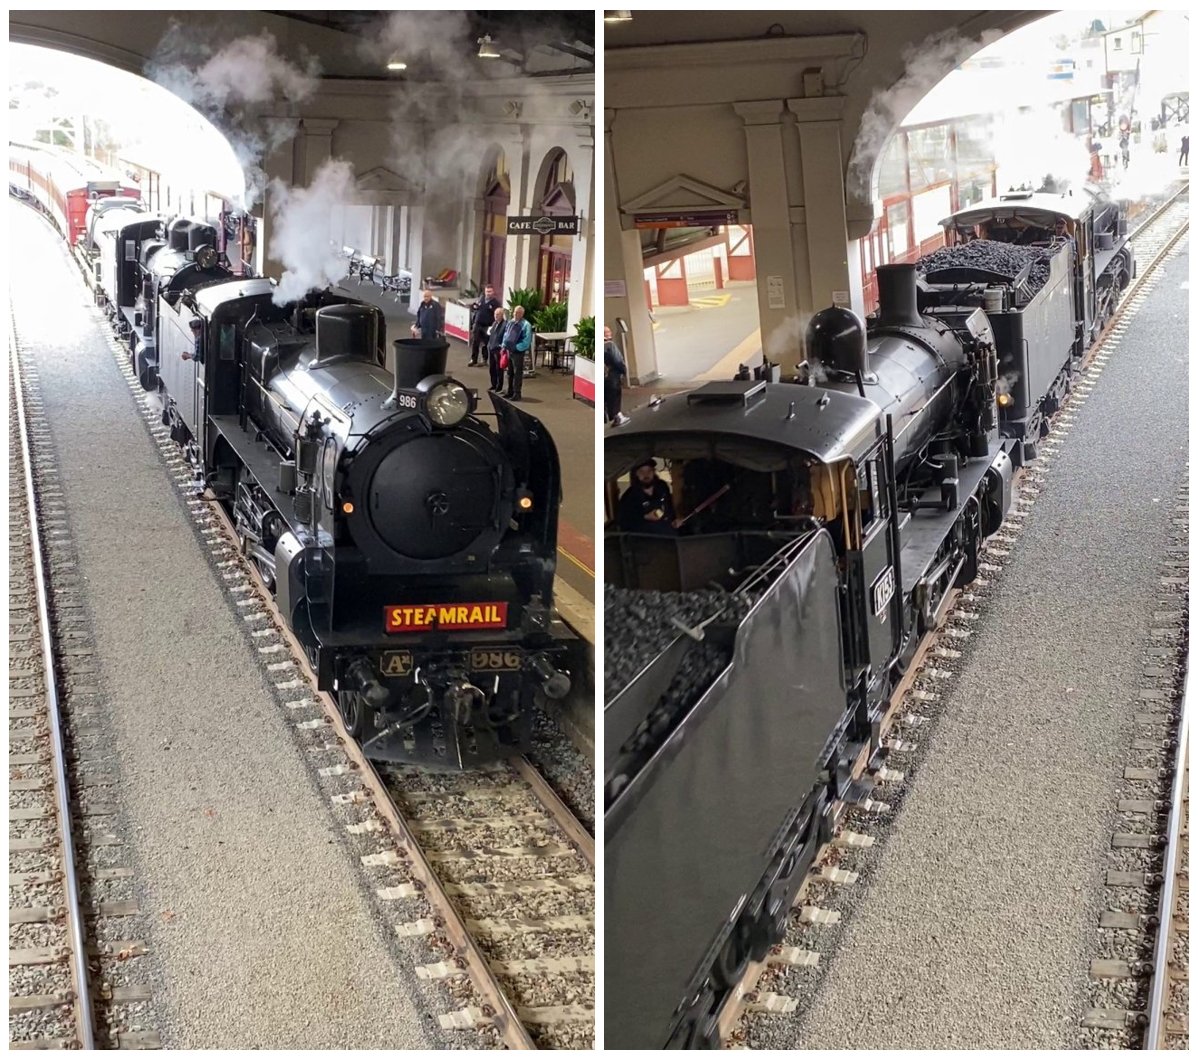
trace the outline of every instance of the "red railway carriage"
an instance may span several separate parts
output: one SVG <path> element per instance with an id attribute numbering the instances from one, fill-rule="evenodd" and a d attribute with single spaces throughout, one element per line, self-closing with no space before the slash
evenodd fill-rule
<path id="1" fill-rule="evenodd" d="M 36 201 L 43 211 L 53 219 L 71 246 L 75 245 L 80 235 L 86 231 L 86 216 L 90 202 L 102 196 L 125 196 L 135 199 L 140 198 L 140 190 L 117 171 L 69 151 L 48 145 L 29 145 L 10 142 L 10 186 L 20 194 Z"/>

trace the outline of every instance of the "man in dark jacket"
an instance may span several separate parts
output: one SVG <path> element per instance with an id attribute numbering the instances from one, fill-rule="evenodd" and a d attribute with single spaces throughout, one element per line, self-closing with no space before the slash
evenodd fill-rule
<path id="1" fill-rule="evenodd" d="M 618 501 L 618 528 L 627 532 L 666 535 L 676 533 L 676 523 L 673 503 L 669 487 L 656 475 L 656 462 L 651 459 L 642 462 L 633 469 L 633 482 Z"/>
<path id="2" fill-rule="evenodd" d="M 483 294 L 478 297 L 471 308 L 471 353 L 470 366 L 485 363 L 487 359 L 488 335 L 495 318 L 496 310 L 502 306 L 495 296 L 493 285 L 486 285 Z"/>
<path id="3" fill-rule="evenodd" d="M 502 346 L 508 355 L 506 398 L 515 401 L 521 401 L 525 357 L 531 348 L 533 335 L 531 326 L 524 318 L 525 311 L 523 306 L 517 305 L 513 311 L 513 318 L 505 330 Z"/>
<path id="4" fill-rule="evenodd" d="M 501 390 L 503 383 L 504 371 L 500 366 L 500 359 L 503 348 L 504 334 L 508 325 L 505 309 L 500 305 L 495 311 L 493 322 L 487 340 L 487 360 L 490 376 L 490 385 L 489 390 L 497 392 Z"/>
<path id="5" fill-rule="evenodd" d="M 413 337 L 434 340 L 444 340 L 444 311 L 442 306 L 434 297 L 431 289 L 426 288 L 423 292 L 423 298 L 416 312 L 416 320 L 411 330 Z"/>
<path id="6" fill-rule="evenodd" d="M 614 342 L 610 326 L 604 326 L 604 404 L 605 420 L 620 426 L 628 420 L 621 412 L 622 390 L 623 379 L 627 377 L 627 367 L 622 355 Z"/>

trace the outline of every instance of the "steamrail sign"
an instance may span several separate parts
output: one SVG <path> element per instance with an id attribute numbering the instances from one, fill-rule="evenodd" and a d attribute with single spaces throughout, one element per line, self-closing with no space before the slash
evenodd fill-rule
<path id="1" fill-rule="evenodd" d="M 578 235 L 578 217 L 574 215 L 539 215 L 541 216 L 507 217 L 507 235 L 527 235 L 538 234 L 543 236 L 560 235 Z"/>

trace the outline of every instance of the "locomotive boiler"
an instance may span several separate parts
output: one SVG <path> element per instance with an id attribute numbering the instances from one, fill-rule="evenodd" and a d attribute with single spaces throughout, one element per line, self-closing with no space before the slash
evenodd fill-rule
<path id="1" fill-rule="evenodd" d="M 716 1015 L 750 960 L 761 959 L 781 936 L 793 898 L 821 841 L 831 835 L 833 802 L 851 795 L 852 763 L 880 754 L 878 727 L 892 692 L 925 633 L 936 625 L 951 589 L 975 578 L 981 544 L 1005 518 L 1020 444 L 998 431 L 996 347 L 986 312 L 970 305 L 920 312 L 914 266 L 879 269 L 881 311 L 866 329 L 852 313 L 833 307 L 814 316 L 807 333 L 808 360 L 797 383 L 753 379 L 711 384 L 654 402 L 606 435 L 605 460 L 610 481 L 650 458 L 665 466 L 682 526 L 675 536 L 613 528 L 604 536 L 608 576 L 605 738 L 607 929 L 606 1019 L 612 1047 L 698 1046 L 717 1043 Z"/>

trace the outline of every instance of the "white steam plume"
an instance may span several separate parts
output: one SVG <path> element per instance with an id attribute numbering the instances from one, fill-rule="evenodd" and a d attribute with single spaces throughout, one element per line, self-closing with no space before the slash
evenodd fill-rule
<path id="1" fill-rule="evenodd" d="M 1035 191 L 1047 186 L 1063 193 L 1069 190 L 1079 193 L 1089 177 L 1090 156 L 1085 136 L 1078 137 L 1064 130 L 1061 116 L 1054 111 L 1036 109 L 998 116 L 993 133 L 992 149 L 997 168 L 997 180 L 1000 193 L 1013 189 L 1025 188 Z"/>
<path id="2" fill-rule="evenodd" d="M 795 367 L 804 357 L 806 327 L 811 318 L 811 314 L 802 314 L 788 317 L 765 336 L 763 343 L 763 353 L 770 362 L 780 363 L 784 377 L 794 371 Z"/>
<path id="3" fill-rule="evenodd" d="M 964 38 L 951 28 L 930 36 L 918 44 L 907 46 L 902 56 L 905 67 L 902 77 L 888 89 L 874 93 L 861 119 L 847 175 L 848 192 L 854 199 L 872 199 L 871 176 L 887 142 L 913 107 L 939 82 L 962 62 L 1004 35 L 1000 30 L 985 31 L 978 39 Z"/>
<path id="4" fill-rule="evenodd" d="M 278 180 L 271 183 L 271 209 L 274 226 L 271 237 L 271 250 L 284 267 L 282 278 L 271 298 L 279 306 L 297 300 L 313 289 L 322 289 L 340 280 L 346 273 L 346 262 L 332 242 L 332 218 L 336 208 L 352 200 L 355 184 L 351 164 L 341 159 L 329 159 L 320 165 L 309 188 L 290 188 Z"/>
<path id="5" fill-rule="evenodd" d="M 212 41 L 197 40 L 193 27 L 186 30 L 176 21 L 172 21 L 145 70 L 147 76 L 196 108 L 227 137 L 246 175 L 246 201 L 241 205 L 248 209 L 257 199 L 266 183 L 261 163 L 268 154 L 295 134 L 297 122 L 286 119 L 252 117 L 248 110 L 281 98 L 297 104 L 309 98 L 319 85 L 320 66 L 313 56 L 305 56 L 299 66 L 279 56 L 275 39 L 267 30 L 255 36 L 240 37 L 219 47 Z"/>

